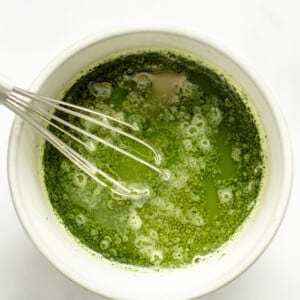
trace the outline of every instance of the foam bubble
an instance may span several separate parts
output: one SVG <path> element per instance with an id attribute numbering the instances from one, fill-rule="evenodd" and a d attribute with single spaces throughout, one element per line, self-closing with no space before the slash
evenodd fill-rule
<path id="1" fill-rule="evenodd" d="M 206 123 L 206 122 L 202 115 L 198 113 L 199 114 L 195 114 L 192 119 L 191 123 L 197 126 L 198 130 L 198 132 L 203 134 L 203 132 L 204 134 L 207 128 Z"/>
<path id="2" fill-rule="evenodd" d="M 164 209 L 164 208 L 166 204 L 164 200 L 163 201 L 160 197 L 156 197 L 151 199 L 151 204 L 158 207 L 159 208 Z"/>
<path id="3" fill-rule="evenodd" d="M 154 229 L 150 229 L 149 232 L 149 236 L 153 239 L 155 240 L 158 239 L 158 235 L 156 231 Z"/>
<path id="4" fill-rule="evenodd" d="M 234 196 L 233 195 L 232 189 L 230 188 L 222 188 L 224 189 L 219 189 L 217 193 L 218 193 L 219 200 L 221 204 L 224 204 L 229 202 L 233 200 Z"/>
<path id="5" fill-rule="evenodd" d="M 259 164 L 255 167 L 254 171 L 254 175 L 257 176 L 261 174 L 262 172 L 263 167 L 261 166 L 263 165 Z"/>
<path id="6" fill-rule="evenodd" d="M 190 124 L 190 123 L 186 121 L 181 122 L 179 124 L 179 128 L 181 131 L 181 132 L 185 134 L 186 127 L 187 128 Z"/>
<path id="7" fill-rule="evenodd" d="M 204 169 L 206 166 L 205 160 L 201 157 L 197 158 L 191 156 L 186 158 L 186 162 L 187 166 L 193 170 L 197 170 Z"/>
<path id="8" fill-rule="evenodd" d="M 76 214 L 75 221 L 78 226 L 84 225 L 87 221 L 87 217 L 81 213 L 80 212 L 77 216 Z"/>
<path id="9" fill-rule="evenodd" d="M 104 188 L 102 186 L 98 185 L 94 190 L 93 193 L 93 197 L 98 197 L 102 192 Z"/>
<path id="10" fill-rule="evenodd" d="M 140 249 L 141 248 L 145 247 L 146 246 L 152 245 L 152 241 L 151 238 L 144 235 L 140 235 L 135 238 L 134 243 L 135 247 Z"/>
<path id="11" fill-rule="evenodd" d="M 63 160 L 61 164 L 61 169 L 65 171 L 65 172 L 69 172 L 70 170 L 70 166 L 68 161 L 64 160 Z"/>
<path id="12" fill-rule="evenodd" d="M 149 257 L 150 255 L 150 261 L 151 263 L 156 265 L 160 264 L 163 259 L 163 252 L 161 250 L 155 249 L 151 251 Z"/>
<path id="13" fill-rule="evenodd" d="M 94 152 L 96 150 L 96 146 L 95 142 L 91 141 L 87 141 L 85 144 L 85 147 L 88 152 Z"/>
<path id="14" fill-rule="evenodd" d="M 139 251 L 143 256 L 148 257 L 150 256 L 150 254 L 154 249 L 155 248 L 151 245 L 145 245 L 147 246 L 143 246 L 139 248 Z"/>
<path id="15" fill-rule="evenodd" d="M 237 162 L 241 161 L 241 149 L 237 147 L 233 147 L 232 149 L 231 156 L 232 159 Z"/>
<path id="16" fill-rule="evenodd" d="M 188 157 L 188 163 L 189 167 L 191 167 L 193 169 L 198 169 L 198 160 L 194 157 Z"/>
<path id="17" fill-rule="evenodd" d="M 179 172 L 176 176 L 174 176 L 172 181 L 172 185 L 175 189 L 179 189 L 183 188 L 186 184 L 188 180 L 188 176 L 184 173 L 183 172 Z"/>
<path id="18" fill-rule="evenodd" d="M 176 251 L 176 252 L 173 253 L 173 258 L 177 260 L 181 260 L 182 258 L 182 254 L 181 253 Z"/>
<path id="19" fill-rule="evenodd" d="M 212 106 L 208 115 L 209 119 L 209 121 L 213 126 L 217 127 L 221 122 L 223 118 L 223 114 L 221 110 L 216 106 Z"/>
<path id="20" fill-rule="evenodd" d="M 183 111 L 179 111 L 178 115 L 177 113 L 177 118 L 182 121 L 186 121 L 189 120 L 189 115 Z"/>
<path id="21" fill-rule="evenodd" d="M 196 93 L 200 90 L 199 89 L 198 85 L 194 84 L 191 82 L 187 80 L 183 83 L 181 90 L 180 88 L 180 93 L 182 97 L 187 99 L 194 98 Z"/>
<path id="22" fill-rule="evenodd" d="M 197 209 L 193 208 L 190 209 L 190 210 L 186 212 L 185 217 L 184 223 L 189 223 L 199 227 L 204 225 L 205 223 L 203 218 L 197 211 Z"/>
<path id="23" fill-rule="evenodd" d="M 129 108 L 139 107 L 145 100 L 141 95 L 135 92 L 131 92 L 127 95 L 126 99 L 128 100 L 130 106 Z M 123 107 L 125 109 L 124 105 Z M 124 102 L 122 103 L 124 104 Z"/>
<path id="24" fill-rule="evenodd" d="M 118 79 L 117 83 L 119 87 L 123 89 L 130 90 L 132 85 L 133 85 L 134 82 L 132 77 L 128 75 L 123 75 L 122 77 L 118 77 Z"/>
<path id="25" fill-rule="evenodd" d="M 211 144 L 209 139 L 205 136 L 203 136 L 203 138 L 202 136 L 198 142 L 198 147 L 202 150 L 206 152 L 210 150 L 211 148 Z"/>
<path id="26" fill-rule="evenodd" d="M 192 218 L 191 219 L 191 223 L 196 226 L 200 226 L 199 227 L 204 225 L 205 223 L 203 217 L 199 214 L 194 214 Z"/>
<path id="27" fill-rule="evenodd" d="M 137 90 L 144 92 L 146 92 L 152 89 L 152 82 L 150 78 L 145 74 L 139 74 L 135 76 L 134 79 L 136 83 L 136 86 Z"/>
<path id="28" fill-rule="evenodd" d="M 178 207 L 173 204 L 174 203 L 167 202 L 158 197 L 151 199 L 151 204 L 157 207 L 160 214 L 161 214 L 172 217 L 179 220 L 182 218 L 182 210 Z"/>
<path id="29" fill-rule="evenodd" d="M 99 232 L 98 231 L 97 229 L 93 229 L 90 231 L 90 235 L 93 237 L 97 236 Z"/>
<path id="30" fill-rule="evenodd" d="M 185 129 L 186 136 L 189 137 L 194 137 L 198 135 L 199 131 L 198 127 L 197 126 L 192 124 L 193 125 L 188 125 Z"/>
<path id="31" fill-rule="evenodd" d="M 114 257 L 117 256 L 117 251 L 114 249 L 110 249 L 109 251 L 110 255 Z"/>
<path id="32" fill-rule="evenodd" d="M 100 243 L 100 245 L 101 249 L 105 250 L 105 249 L 109 248 L 110 244 L 110 241 L 106 239 L 103 239 Z"/>
<path id="33" fill-rule="evenodd" d="M 129 239 L 127 235 L 123 235 L 122 237 L 122 241 L 125 243 L 129 241 Z"/>
<path id="34" fill-rule="evenodd" d="M 81 173 L 75 173 L 73 176 L 73 181 L 75 185 L 81 188 L 85 187 L 87 182 L 87 176 L 85 174 Z"/>
<path id="35" fill-rule="evenodd" d="M 136 211 L 132 211 L 129 215 L 128 222 L 129 227 L 134 230 L 139 230 L 141 228 L 142 224 L 142 220 L 139 215 L 138 215 Z"/>
<path id="36" fill-rule="evenodd" d="M 182 142 L 186 151 L 194 151 L 195 149 L 194 144 L 193 146 L 192 140 L 188 139 L 184 139 Z"/>

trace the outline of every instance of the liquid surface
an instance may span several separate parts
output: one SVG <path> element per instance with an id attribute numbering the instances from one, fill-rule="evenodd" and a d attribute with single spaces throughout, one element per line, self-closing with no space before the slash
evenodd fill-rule
<path id="1" fill-rule="evenodd" d="M 149 143 L 162 155 L 161 167 L 171 171 L 171 180 L 165 181 L 153 171 L 137 162 L 106 147 L 84 138 L 89 146 L 85 148 L 56 132 L 61 138 L 100 168 L 127 185 L 137 189 L 147 188 L 151 191 L 148 197 L 132 200 L 113 195 L 89 178 L 49 144 L 45 144 L 43 158 L 44 180 L 50 201 L 66 228 L 84 244 L 112 261 L 140 266 L 179 267 L 187 264 L 200 262 L 203 256 L 215 251 L 233 235 L 255 206 L 263 177 L 264 161 L 260 136 L 254 118 L 241 95 L 226 79 L 204 63 L 194 61 L 182 55 L 168 51 L 145 51 L 138 53 L 128 54 L 103 62 L 75 83 L 65 95 L 64 100 L 93 109 L 138 126 L 140 130 L 133 134 Z M 149 151 L 137 144 L 88 122 L 59 114 L 75 124 L 149 161 L 154 159 Z"/>

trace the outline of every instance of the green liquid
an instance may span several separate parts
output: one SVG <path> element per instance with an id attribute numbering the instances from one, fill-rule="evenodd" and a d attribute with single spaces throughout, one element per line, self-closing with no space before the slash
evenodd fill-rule
<path id="1" fill-rule="evenodd" d="M 170 181 L 164 181 L 157 173 L 141 164 L 102 145 L 93 142 L 89 150 L 52 129 L 55 134 L 103 170 L 127 185 L 137 188 L 150 188 L 150 196 L 134 200 L 122 198 L 103 188 L 89 178 L 49 144 L 45 144 L 43 159 L 44 179 L 49 198 L 56 212 L 68 230 L 84 244 L 110 260 L 130 265 L 143 266 L 178 267 L 199 261 L 199 257 L 212 253 L 229 240 L 250 213 L 256 202 L 261 187 L 264 165 L 260 134 L 253 116 L 247 105 L 247 99 L 240 93 L 219 73 L 205 63 L 171 51 L 141 51 L 105 60 L 75 83 L 68 91 L 63 100 L 103 112 L 132 124 L 137 123 L 140 130 L 133 134 L 151 144 L 162 156 L 161 168 L 171 170 Z M 153 156 L 146 148 L 118 135 L 87 122 L 56 113 L 71 122 L 149 161 L 153 162 Z M 88 138 L 80 137 L 89 142 Z"/>

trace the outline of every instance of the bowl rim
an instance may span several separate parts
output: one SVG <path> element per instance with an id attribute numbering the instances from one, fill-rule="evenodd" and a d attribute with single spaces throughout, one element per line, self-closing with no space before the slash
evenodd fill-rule
<path id="1" fill-rule="evenodd" d="M 249 257 L 231 273 L 227 273 L 220 282 L 216 282 L 215 286 L 210 286 L 202 296 L 217 290 L 235 279 L 248 269 L 261 256 L 273 239 L 281 224 L 287 209 L 292 188 L 293 178 L 293 161 L 292 148 L 289 135 L 286 124 L 280 111 L 275 97 L 266 86 L 260 76 L 241 58 L 219 42 L 217 42 L 212 38 L 195 31 L 175 27 L 155 26 L 138 28 L 137 27 L 117 28 L 107 29 L 93 34 L 79 40 L 68 47 L 53 58 L 41 71 L 30 86 L 30 90 L 34 90 L 44 82 L 51 74 L 55 68 L 63 63 L 74 54 L 99 41 L 130 34 L 141 33 L 164 33 L 170 35 L 184 37 L 207 45 L 223 55 L 239 67 L 260 91 L 276 120 L 277 124 L 278 132 L 282 141 L 282 151 L 284 159 L 284 171 L 286 175 L 282 184 L 283 190 L 281 200 L 278 204 L 276 210 L 276 217 L 264 237 L 264 241 L 257 247 L 255 252 Z M 75 274 L 71 274 L 62 268 L 56 258 L 46 251 L 40 246 L 38 238 L 35 237 L 30 229 L 30 225 L 24 221 L 22 209 L 20 210 L 15 200 L 18 196 L 18 188 L 16 183 L 14 182 L 15 162 L 12 149 L 16 148 L 18 141 L 18 132 L 23 121 L 19 118 L 15 116 L 11 129 L 7 151 L 7 169 L 9 186 L 13 204 L 21 224 L 25 231 L 36 247 L 57 270 L 76 283 L 88 290 L 102 295 L 106 297 L 112 297 L 100 289 L 96 290 L 92 288 L 87 284 L 80 281 Z M 192 295 L 192 297 L 197 297 L 200 295 Z"/>

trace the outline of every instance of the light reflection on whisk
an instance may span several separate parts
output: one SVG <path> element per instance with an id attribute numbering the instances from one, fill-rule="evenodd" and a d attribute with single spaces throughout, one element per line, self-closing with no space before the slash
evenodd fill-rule
<path id="1" fill-rule="evenodd" d="M 142 189 L 136 189 L 126 186 L 121 182 L 115 179 L 105 172 L 98 168 L 92 163 L 56 136 L 54 133 L 46 128 L 51 126 L 86 148 L 90 147 L 91 140 L 95 141 L 104 145 L 142 164 L 160 174 L 164 180 L 170 179 L 170 172 L 159 168 L 161 161 L 161 156 L 151 145 L 129 133 L 117 127 L 110 125 L 110 121 L 122 126 L 129 128 L 134 131 L 140 130 L 136 124 L 131 124 L 115 118 L 111 116 L 69 103 L 56 100 L 38 95 L 15 87 L 9 90 L 5 86 L 1 86 L 0 92 L 2 97 L 1 102 L 7 107 L 38 130 L 44 137 L 50 143 L 69 159 L 78 167 L 92 178 L 100 185 L 108 188 L 114 193 L 124 197 L 130 197 L 132 198 L 149 195 L 150 191 L 148 188 Z M 125 137 L 147 148 L 153 154 L 153 163 L 147 161 L 119 147 L 104 139 L 73 124 L 50 112 L 51 110 L 59 111 L 87 121 Z M 90 139 L 88 143 L 84 141 L 62 127 L 66 127 Z M 43 109 L 34 104 L 43 104 L 47 105 L 47 109 Z M 91 117 L 93 116 L 103 119 L 101 120 Z"/>

